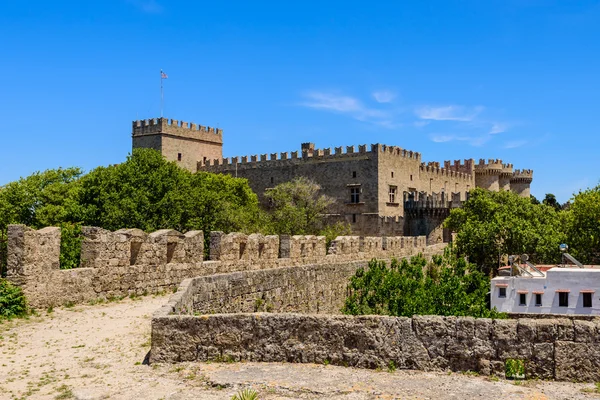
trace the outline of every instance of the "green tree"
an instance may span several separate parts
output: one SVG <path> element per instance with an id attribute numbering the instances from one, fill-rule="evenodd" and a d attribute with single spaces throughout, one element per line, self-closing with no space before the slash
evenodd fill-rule
<path id="1" fill-rule="evenodd" d="M 371 260 L 367 269 L 359 269 L 351 279 L 349 286 L 349 292 L 342 310 L 345 314 L 358 315 L 375 314 L 397 316 L 428 315 L 445 315 L 487 317 L 497 317 L 501 316 L 494 310 L 489 310 L 487 303 L 487 294 L 490 286 L 489 277 L 478 271 L 475 266 L 456 256 L 451 249 L 442 256 L 434 257 L 429 264 L 421 255 L 407 260 L 392 260 L 389 268 L 384 261 Z"/>
<path id="2" fill-rule="evenodd" d="M 271 217 L 272 230 L 276 233 L 281 234 L 316 234 L 322 231 L 326 227 L 325 214 L 329 213 L 335 201 L 331 197 L 321 194 L 319 185 L 304 177 L 298 177 L 291 181 L 280 184 L 271 189 L 266 189 L 265 194 L 268 204 L 268 210 Z"/>
<path id="3" fill-rule="evenodd" d="M 542 203 L 553 208 L 557 211 L 558 211 L 562 210 L 562 206 L 557 200 L 554 194 L 547 193 Z"/>
<path id="4" fill-rule="evenodd" d="M 586 190 L 575 195 L 569 209 L 569 238 L 567 242 L 570 247 L 569 252 L 571 253 L 583 263 L 592 264 L 600 263 L 600 184 L 594 188 Z"/>
<path id="5" fill-rule="evenodd" d="M 532 262 L 556 262 L 560 259 L 559 244 L 566 239 L 566 223 L 569 218 L 551 207 L 543 204 L 534 204 L 527 198 L 523 198 L 509 191 L 493 192 L 478 188 L 472 191 L 469 199 L 462 208 L 452 210 L 444 225 L 457 233 L 456 240 L 458 254 L 466 256 L 485 273 L 491 273 L 498 265 L 500 255 L 529 253 Z"/>

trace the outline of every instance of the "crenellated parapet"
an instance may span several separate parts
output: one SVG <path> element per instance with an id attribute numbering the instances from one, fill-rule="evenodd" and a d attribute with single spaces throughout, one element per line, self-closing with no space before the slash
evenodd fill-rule
<path id="1" fill-rule="evenodd" d="M 435 214 L 440 213 L 448 213 L 451 208 L 462 207 L 462 202 L 461 193 L 450 193 L 450 196 L 444 192 L 438 193 L 433 193 L 429 194 L 425 192 L 404 192 L 404 209 L 406 214 L 408 215 L 417 213 L 421 215 L 425 213 Z"/>
<path id="2" fill-rule="evenodd" d="M 525 169 L 521 170 L 515 170 L 511 178 L 511 183 L 531 183 L 533 179 L 533 170 L 529 169 Z"/>
<path id="3" fill-rule="evenodd" d="M 478 164 L 475 165 L 474 169 L 476 174 L 483 175 L 499 175 L 502 173 L 505 164 L 503 164 L 502 160 L 496 159 L 490 159 L 486 161 L 485 159 L 480 159 Z"/>
<path id="4" fill-rule="evenodd" d="M 474 159 L 464 159 L 464 161 L 459 160 L 455 160 L 452 162 L 449 160 L 444 161 L 444 169 L 451 171 L 459 172 L 468 175 L 474 175 Z"/>
<path id="5" fill-rule="evenodd" d="M 420 172 L 427 176 L 448 177 L 454 179 L 469 181 L 473 180 L 473 174 L 466 168 L 457 168 L 449 165 L 448 161 L 444 162 L 444 167 L 440 167 L 440 162 L 429 162 L 420 164 Z"/>
<path id="6" fill-rule="evenodd" d="M 212 172 L 219 172 L 230 169 L 250 167 L 251 168 L 274 168 L 281 166 L 298 164 L 304 162 L 311 162 L 334 161 L 367 158 L 377 156 L 393 156 L 403 158 L 420 162 L 421 154 L 417 152 L 406 150 L 396 146 L 390 146 L 379 144 L 373 144 L 369 147 L 365 144 L 318 149 L 314 147 L 314 143 L 301 143 L 301 151 L 297 151 L 244 156 L 238 156 L 216 159 L 199 160 L 197 164 L 197 169 Z"/>
<path id="7" fill-rule="evenodd" d="M 177 132 L 193 134 L 196 133 L 203 133 L 221 136 L 223 132 L 222 129 L 190 123 L 183 121 L 179 121 L 175 119 L 159 118 L 153 118 L 155 119 L 137 120 L 132 122 L 132 136 L 142 135 L 172 132 Z"/>
<path id="8" fill-rule="evenodd" d="M 95 227 L 82 227 L 81 263 L 79 268 L 60 269 L 61 229 L 54 227 L 35 230 L 22 225 L 8 225 L 8 259 L 7 278 L 22 288 L 33 307 L 43 307 L 137 294 L 154 293 L 173 289 L 186 278 L 231 272 L 369 260 L 373 258 L 387 258 L 413 255 L 426 251 L 425 238 L 387 237 L 340 237 L 334 240 L 328 255 L 325 237 L 312 235 L 274 235 L 210 232 L 210 261 L 204 261 L 204 236 L 202 231 L 192 231 L 184 233 L 168 229 L 147 233 L 138 229 L 121 229 L 114 232 Z"/>

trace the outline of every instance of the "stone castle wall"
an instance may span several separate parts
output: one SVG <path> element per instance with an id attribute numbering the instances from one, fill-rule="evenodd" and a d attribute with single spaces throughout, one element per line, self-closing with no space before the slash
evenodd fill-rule
<path id="1" fill-rule="evenodd" d="M 37 308 L 136 294 L 153 293 L 174 289 L 186 278 L 249 270 L 269 269 L 307 265 L 329 265 L 334 263 L 409 255 L 426 251 L 425 238 L 392 239 L 406 243 L 401 247 L 379 246 L 362 247 L 359 253 L 327 255 L 325 238 L 318 236 L 267 236 L 252 234 L 210 232 L 210 261 L 204 261 L 204 234 L 200 231 L 193 231 L 182 234 L 173 230 L 162 230 L 149 234 L 137 229 L 124 229 L 113 232 L 94 227 L 82 227 L 83 240 L 81 252 L 81 267 L 69 270 L 60 270 L 60 229 L 51 227 L 35 231 L 23 225 L 8 225 L 8 262 L 7 279 L 22 287 L 32 307 Z M 363 237 L 362 242 L 371 243 L 371 239 Z"/>
<path id="2" fill-rule="evenodd" d="M 600 381 L 600 318 L 583 320 L 567 318 L 492 320 L 467 317 L 417 316 L 411 318 L 382 316 L 345 316 L 339 314 L 346 295 L 347 281 L 359 267 L 365 267 L 369 261 L 363 260 L 285 268 L 245 271 L 186 279 L 166 305 L 153 314 L 150 362 L 212 361 L 238 361 L 324 363 L 363 368 L 386 368 L 393 362 L 398 369 L 473 371 L 486 375 L 503 375 L 506 359 L 524 360 L 526 378 L 589 381 Z M 386 242 L 380 238 L 342 237 L 329 251 L 357 256 L 359 249 L 382 248 L 386 245 L 400 247 L 405 239 L 395 238 Z M 443 246 L 428 246 L 426 256 L 440 252 Z"/>

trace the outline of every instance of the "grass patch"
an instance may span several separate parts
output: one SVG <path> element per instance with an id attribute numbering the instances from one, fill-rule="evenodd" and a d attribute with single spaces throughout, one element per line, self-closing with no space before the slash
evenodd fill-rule
<path id="1" fill-rule="evenodd" d="M 74 395 L 71 388 L 64 384 L 60 386 L 55 390 L 59 393 L 58 394 L 55 398 L 57 400 L 62 400 L 74 398 Z"/>

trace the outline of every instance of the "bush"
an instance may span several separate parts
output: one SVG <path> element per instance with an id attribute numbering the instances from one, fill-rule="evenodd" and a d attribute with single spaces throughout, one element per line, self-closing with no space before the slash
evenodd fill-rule
<path id="1" fill-rule="evenodd" d="M 79 267 L 80 263 L 81 250 L 81 246 L 83 239 L 81 232 L 81 224 L 64 223 L 60 225 L 61 229 L 60 267 L 62 269 L 70 269 Z"/>
<path id="2" fill-rule="evenodd" d="M 27 311 L 27 305 L 26 300 L 21 288 L 13 285 L 5 279 L 0 278 L 0 319 L 18 317 L 26 315 Z"/>
<path id="3" fill-rule="evenodd" d="M 447 249 L 443 257 L 434 257 L 430 264 L 421 256 L 412 257 L 410 261 L 406 259 L 399 261 L 393 259 L 389 267 L 382 261 L 372 260 L 367 269 L 359 269 L 351 279 L 349 287 L 349 295 L 342 310 L 344 314 L 359 315 L 373 314 L 410 317 L 416 315 L 470 316 L 477 317 L 501 318 L 505 315 L 489 309 L 486 298 L 490 287 L 489 278 L 477 270 L 474 265 L 468 263 L 462 258 L 457 258 L 451 249 Z"/>

